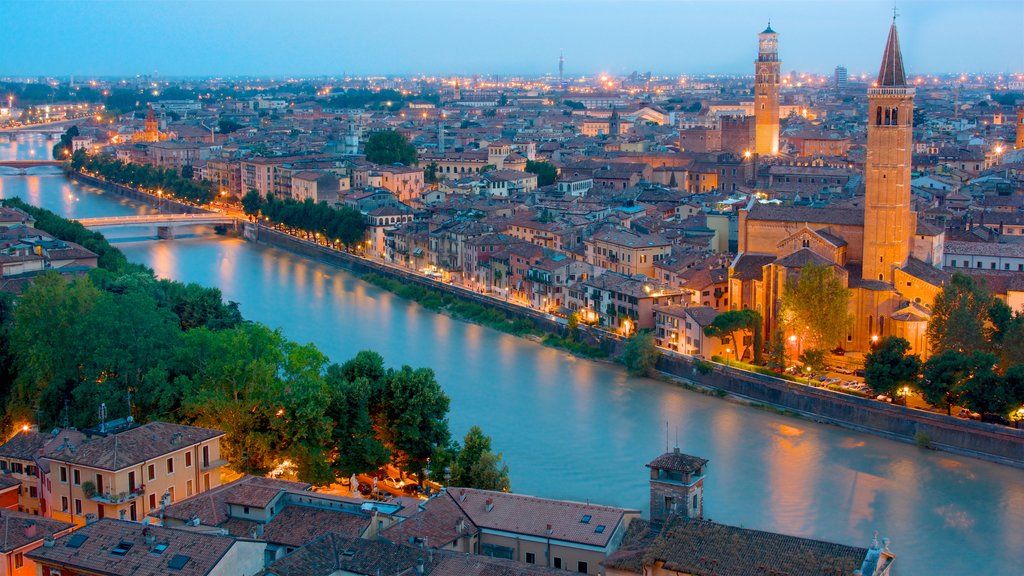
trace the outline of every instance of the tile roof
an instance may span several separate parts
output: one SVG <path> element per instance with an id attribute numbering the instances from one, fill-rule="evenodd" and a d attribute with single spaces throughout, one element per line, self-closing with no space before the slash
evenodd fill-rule
<path id="1" fill-rule="evenodd" d="M 899 87 L 906 86 L 906 79 L 895 20 L 891 25 L 877 81 L 878 87 Z"/>
<path id="2" fill-rule="evenodd" d="M 673 451 L 664 453 L 646 465 L 649 468 L 692 473 L 707 465 L 708 460 L 695 456 L 682 453 L 677 446 Z"/>
<path id="3" fill-rule="evenodd" d="M 265 525 L 263 538 L 268 542 L 296 547 L 302 546 L 330 532 L 347 536 L 358 537 L 362 536 L 372 520 L 368 515 L 304 506 L 290 503 L 277 513 L 270 522 Z"/>
<path id="4" fill-rule="evenodd" d="M 478 529 L 452 498 L 442 497 L 435 497 L 422 504 L 422 509 L 407 519 L 381 532 L 383 538 L 396 543 L 411 543 L 410 539 L 420 539 L 433 548 L 442 548 L 464 535 L 476 533 Z"/>
<path id="5" fill-rule="evenodd" d="M 950 277 L 949 273 L 917 259 L 911 257 L 902 269 L 906 273 L 914 277 L 922 280 L 934 286 L 940 286 L 946 283 Z"/>
<path id="6" fill-rule="evenodd" d="M 801 268 L 809 264 L 816 264 L 820 266 L 831 266 L 833 263 L 829 260 L 821 256 L 807 248 L 803 248 L 795 252 L 782 258 L 777 259 L 774 263 L 787 268 Z"/>
<path id="7" fill-rule="evenodd" d="M 182 449 L 189 446 L 225 435 L 222 431 L 163 422 L 151 422 L 125 431 L 100 437 L 86 438 L 83 442 L 59 446 L 45 453 L 45 458 L 95 468 L 117 471 Z"/>
<path id="8" fill-rule="evenodd" d="M 799 222 L 819 224 L 827 224 L 857 226 L 863 226 L 864 218 L 862 209 L 848 209 L 831 207 L 823 208 L 818 208 L 802 206 L 785 206 L 762 204 L 754 204 L 747 214 L 747 220 Z"/>
<path id="9" fill-rule="evenodd" d="M 442 497 L 451 497 L 473 523 L 482 529 L 498 530 L 532 536 L 601 547 L 610 546 L 610 540 L 620 523 L 626 521 L 627 514 L 639 515 L 639 511 L 563 500 L 544 499 L 531 496 L 466 488 L 449 488 Z M 602 525 L 606 528 L 600 532 L 595 529 Z M 585 516 L 590 516 L 587 522 L 583 522 Z"/>
<path id="10" fill-rule="evenodd" d="M 792 576 L 817 576 L 837 574 L 853 574 L 861 565 L 868 552 L 867 548 L 861 548 L 762 531 L 728 526 L 697 519 L 680 519 L 665 528 L 648 549 L 645 558 L 645 565 L 664 561 L 664 569 L 691 574 L 715 574 L 721 576 L 759 576 L 770 572 Z"/>
<path id="11" fill-rule="evenodd" d="M 32 560 L 69 567 L 73 570 L 114 576 L 137 576 L 174 574 L 180 576 L 205 576 L 211 572 L 235 543 L 234 538 L 204 534 L 155 526 L 144 526 L 139 523 L 105 518 L 58 539 L 53 547 L 40 547 L 26 554 Z M 146 543 L 143 530 L 156 537 L 156 544 L 166 544 L 167 548 L 160 554 L 154 554 Z M 182 568 L 174 570 L 169 567 L 170 561 L 180 556 L 187 556 L 188 560 Z M 113 555 L 112 550 L 123 542 L 133 544 L 123 555 Z M 79 545 L 69 546 L 73 539 Z"/>
<path id="12" fill-rule="evenodd" d="M 0 553 L 7 553 L 39 541 L 44 538 L 72 528 L 73 524 L 25 513 L 5 509 L 0 511 Z"/>
<path id="13" fill-rule="evenodd" d="M 763 277 L 763 267 L 775 261 L 777 257 L 770 255 L 748 254 L 741 254 L 733 263 L 731 267 L 732 271 L 731 277 L 741 280 L 761 280 Z"/>
<path id="14" fill-rule="evenodd" d="M 9 440 L 0 446 L 0 457 L 7 458 L 11 458 L 28 461 L 32 461 L 46 445 L 55 438 L 52 434 L 29 431 L 23 432 L 18 433 Z"/>
<path id="15" fill-rule="evenodd" d="M 163 513 L 165 517 L 186 522 L 195 517 L 199 518 L 201 524 L 208 526 L 218 526 L 228 520 L 227 507 L 228 502 L 243 504 L 255 498 L 249 494 L 265 494 L 267 490 L 274 490 L 275 495 L 282 490 L 293 492 L 304 492 L 312 488 L 310 484 L 247 475 L 239 479 L 167 506 Z"/>

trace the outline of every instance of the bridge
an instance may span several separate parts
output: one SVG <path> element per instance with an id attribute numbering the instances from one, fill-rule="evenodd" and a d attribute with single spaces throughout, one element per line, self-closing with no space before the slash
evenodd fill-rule
<path id="1" fill-rule="evenodd" d="M 158 237 L 168 239 L 173 237 L 171 227 L 202 225 L 227 225 L 235 223 L 235 218 L 227 215 L 215 213 L 202 213 L 200 214 L 153 214 L 133 216 L 106 217 L 86 218 L 78 219 L 78 222 L 87 228 L 104 228 L 150 226 L 157 226 Z"/>
<path id="2" fill-rule="evenodd" d="M 23 169 L 41 166 L 60 166 L 64 163 L 59 160 L 2 160 L 0 163 L 0 167 L 7 167 L 19 169 Z"/>

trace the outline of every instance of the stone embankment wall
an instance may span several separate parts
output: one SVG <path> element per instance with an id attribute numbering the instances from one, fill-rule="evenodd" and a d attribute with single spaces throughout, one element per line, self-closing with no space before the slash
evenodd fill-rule
<path id="1" fill-rule="evenodd" d="M 77 172 L 72 171 L 68 173 L 68 177 L 81 183 L 97 187 L 109 192 L 156 207 L 164 212 L 173 213 L 196 214 L 207 213 L 208 210 L 187 204 L 182 203 L 170 198 L 158 198 L 148 193 L 130 187 L 100 179 Z"/>
<path id="2" fill-rule="evenodd" d="M 664 373 L 756 402 L 795 412 L 810 419 L 905 442 L 920 442 L 925 439 L 931 447 L 1013 466 L 1024 468 L 1024 431 L 997 425 L 947 417 L 824 389 L 820 389 L 715 364 L 711 373 L 701 374 L 696 368 L 695 361 L 687 357 L 662 355 L 656 367 Z M 491 298 L 467 289 L 331 249 L 261 226 L 245 222 L 244 235 L 246 239 L 275 246 L 315 260 L 346 269 L 358 274 L 371 272 L 406 282 L 423 285 L 502 310 L 511 317 L 527 319 L 540 329 L 562 336 L 567 330 L 564 323 L 547 314 Z M 612 353 L 620 346 L 621 340 L 581 327 L 583 339 Z"/>
<path id="3" fill-rule="evenodd" d="M 685 357 L 663 355 L 658 362 L 658 370 L 754 401 L 793 411 L 814 420 L 826 422 L 905 442 L 917 442 L 925 440 L 934 448 L 1024 468 L 1024 431 L 1003 426 L 950 417 L 907 408 L 825 389 L 820 389 L 715 364 L 710 374 L 702 374 L 696 369 L 695 361 Z"/>

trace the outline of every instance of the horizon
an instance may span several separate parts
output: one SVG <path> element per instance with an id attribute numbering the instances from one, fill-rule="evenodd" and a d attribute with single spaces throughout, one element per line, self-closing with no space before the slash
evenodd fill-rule
<path id="1" fill-rule="evenodd" d="M 282 4 L 263 2 L 171 2 L 161 0 L 136 5 L 118 0 L 82 3 L 54 0 L 0 5 L 0 18 L 19 26 L 0 40 L 0 76 L 110 78 L 156 75 L 165 79 L 233 78 L 310 78 L 446 76 L 535 77 L 557 75 L 559 52 L 564 53 L 567 79 L 607 74 L 618 77 L 635 71 L 660 76 L 750 76 L 757 49 L 757 35 L 769 21 L 778 33 L 783 71 L 830 75 L 837 65 L 845 65 L 852 76 L 876 74 L 894 8 L 888 0 L 781 1 L 729 0 L 723 2 L 644 0 L 626 3 L 607 0 L 509 1 L 442 0 L 433 2 L 390 1 L 373 3 L 360 0 L 341 4 L 307 1 Z M 1024 3 L 1009 0 L 959 1 L 905 0 L 897 4 L 897 19 L 908 75 L 1024 73 L 1024 51 L 1017 28 L 1024 17 Z M 968 26 L 967 32 L 952 36 L 947 30 Z M 175 43 L 153 43 L 152 38 L 176 38 Z M 481 23 L 494 29 L 481 33 Z"/>

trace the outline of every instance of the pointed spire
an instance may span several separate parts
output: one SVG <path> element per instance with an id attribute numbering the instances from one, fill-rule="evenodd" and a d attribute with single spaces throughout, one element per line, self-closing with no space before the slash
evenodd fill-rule
<path id="1" fill-rule="evenodd" d="M 771 24 L 769 19 L 767 27 L 762 33 L 763 34 L 776 34 L 776 32 L 772 29 Z"/>
<path id="2" fill-rule="evenodd" d="M 887 87 L 906 86 L 906 79 L 895 20 L 891 26 L 885 49 L 881 66 L 877 81 L 878 87 Z"/>

